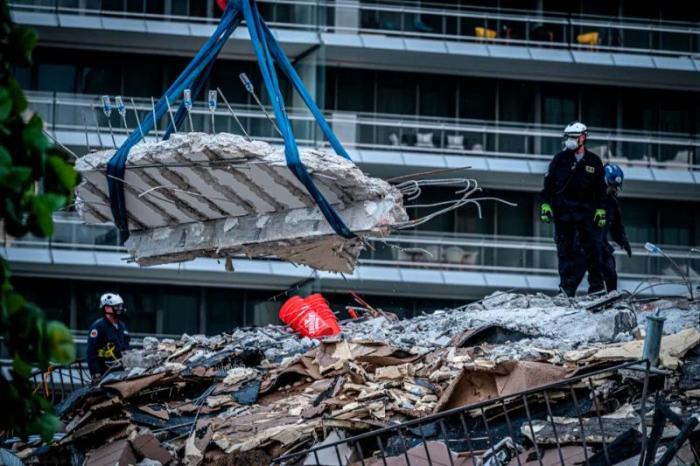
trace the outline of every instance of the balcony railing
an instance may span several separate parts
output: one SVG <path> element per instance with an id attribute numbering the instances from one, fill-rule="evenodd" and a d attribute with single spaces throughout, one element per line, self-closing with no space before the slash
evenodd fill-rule
<path id="1" fill-rule="evenodd" d="M 455 155 L 469 155 L 532 160 L 550 160 L 553 153 L 561 149 L 561 128 L 549 125 L 458 119 L 447 119 L 381 114 L 334 112 L 326 112 L 326 117 L 343 143 L 352 148 Z M 590 128 L 588 147 L 605 159 L 625 165 L 700 170 L 700 139 L 673 133 L 646 133 L 606 128 Z M 84 144 L 94 148 L 113 146 L 108 122 L 98 105 L 99 96 L 29 92 L 28 97 L 32 108 L 43 116 L 51 132 L 68 131 L 84 134 Z M 242 133 L 228 110 L 220 108 L 215 112 L 213 130 L 211 115 L 204 102 L 196 102 L 192 111 L 192 126 L 195 131 Z M 234 110 L 248 133 L 254 138 L 275 143 L 282 143 L 273 127 L 257 107 L 234 105 Z M 123 98 L 127 104 L 126 127 L 120 115 L 113 111 L 109 122 L 118 144 L 128 132 L 138 128 L 136 114 L 141 122 L 152 110 L 150 99 L 136 98 L 132 106 L 130 98 Z M 308 146 L 324 146 L 326 142 L 312 117 L 307 113 L 290 109 L 289 116 L 299 143 Z M 158 123 L 159 135 L 170 121 L 167 112 Z M 190 131 L 190 126 L 187 118 L 179 130 Z"/>
<path id="2" fill-rule="evenodd" d="M 557 268 L 556 248 L 552 240 L 548 238 L 469 234 L 414 232 L 416 235 L 393 235 L 387 238 L 370 238 L 371 247 L 362 252 L 360 264 L 440 270 L 545 274 L 556 274 Z M 6 242 L 5 246 L 21 248 L 29 247 L 62 250 L 116 252 L 127 255 L 125 247 L 120 246 L 121 240 L 117 229 L 108 225 L 84 225 L 73 213 L 55 216 L 55 233 L 50 240 L 35 238 L 30 235 Z M 641 244 L 633 244 L 633 255 L 631 259 L 623 258 L 624 253 L 619 250 L 618 270 L 622 278 L 647 279 L 651 277 L 679 278 L 667 258 L 648 254 Z M 675 261 L 692 281 L 700 282 L 700 255 L 687 247 L 663 245 L 664 252 Z"/>
<path id="3" fill-rule="evenodd" d="M 307 0 L 259 0 L 263 15 L 274 27 L 354 33 L 358 32 L 455 41 L 590 51 L 604 51 L 676 56 L 698 55 L 700 51 L 699 29 L 697 24 L 677 22 L 625 19 L 615 17 L 569 16 L 547 13 L 471 8 L 467 9 L 418 7 L 399 4 L 377 4 Z M 212 23 L 219 13 L 213 1 L 191 0 L 179 1 L 159 0 L 13 0 L 12 7 L 17 11 L 49 12 L 59 14 L 98 15 L 125 18 L 195 23 Z"/>

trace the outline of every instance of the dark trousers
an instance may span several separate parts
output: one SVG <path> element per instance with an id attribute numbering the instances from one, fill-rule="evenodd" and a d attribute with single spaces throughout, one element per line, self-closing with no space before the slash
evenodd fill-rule
<path id="1" fill-rule="evenodd" d="M 614 252 L 614 248 L 604 240 L 601 264 L 602 269 L 601 269 L 606 289 L 609 292 L 617 290 L 618 280 L 616 269 L 616 262 L 613 254 Z M 584 277 L 586 272 L 586 264 L 583 253 L 582 251 L 575 265 L 576 275 L 575 283 L 576 283 L 574 290 L 578 288 Z M 578 238 L 576 240 L 578 243 Z"/>
<path id="2" fill-rule="evenodd" d="M 569 296 L 574 296 L 579 283 L 579 265 L 582 260 L 582 252 L 589 283 L 589 293 L 605 290 L 602 272 L 602 255 L 603 251 L 601 229 L 594 225 L 593 219 L 582 218 L 576 219 L 557 220 L 555 215 L 555 240 L 557 248 L 558 264 L 560 279 L 560 288 Z"/>

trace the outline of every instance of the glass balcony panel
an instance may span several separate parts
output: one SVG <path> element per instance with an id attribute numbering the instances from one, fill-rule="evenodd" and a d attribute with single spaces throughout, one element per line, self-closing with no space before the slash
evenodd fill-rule
<path id="1" fill-rule="evenodd" d="M 528 144 L 528 137 L 524 135 L 501 134 L 498 135 L 496 151 L 510 153 L 529 153 Z"/>
<path id="2" fill-rule="evenodd" d="M 619 156 L 635 161 L 643 160 L 645 161 L 649 161 L 653 159 L 653 149 L 651 144 L 640 142 L 623 141 L 620 143 L 621 149 Z"/>
<path id="3" fill-rule="evenodd" d="M 651 31 L 639 29 L 623 29 L 618 33 L 623 47 L 631 49 L 643 49 L 647 50 L 651 48 L 652 35 Z"/>
<path id="4" fill-rule="evenodd" d="M 693 35 L 687 33 L 665 32 L 659 32 L 659 44 L 661 49 L 682 52 L 691 52 L 693 49 Z"/>

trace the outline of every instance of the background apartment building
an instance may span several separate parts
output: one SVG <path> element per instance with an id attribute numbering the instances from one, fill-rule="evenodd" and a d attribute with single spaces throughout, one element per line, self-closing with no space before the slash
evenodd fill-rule
<path id="1" fill-rule="evenodd" d="M 96 318 L 99 293 L 111 289 L 126 297 L 132 332 L 168 334 L 222 332 L 234 326 L 274 323 L 283 290 L 298 285 L 323 292 L 337 309 L 351 303 L 350 289 L 359 292 L 375 305 L 407 315 L 465 303 L 495 290 L 555 293 L 558 281 L 551 227 L 538 222 L 537 194 L 549 159 L 561 146 L 561 130 L 570 120 L 582 119 L 590 128 L 589 147 L 605 159 L 622 164 L 626 177 L 621 206 L 635 257 L 618 256 L 622 287 L 633 289 L 641 283 L 675 275 L 666 259 L 649 256 L 642 247 L 648 241 L 658 244 L 697 281 L 700 257 L 689 250 L 700 242 L 700 11 L 681 2 L 505 0 L 417 1 L 363 1 L 259 0 L 262 12 L 354 160 L 368 173 L 387 178 L 425 171 L 471 167 L 441 175 L 476 177 L 487 194 L 519 204 L 516 208 L 484 201 L 482 220 L 470 206 L 388 239 L 365 252 L 357 271 L 349 276 L 320 273 L 278 261 L 235 259 L 235 272 L 225 272 L 223 263 L 208 259 L 144 269 L 128 263 L 116 229 L 83 225 L 69 212 L 58 217 L 55 237 L 48 243 L 28 237 L 6 243 L 3 252 L 12 261 L 18 287 L 52 315 L 82 330 Z M 33 68 L 16 70 L 34 108 L 42 114 L 52 135 L 78 154 L 113 145 L 106 119 L 99 108 L 99 95 L 125 96 L 128 129 L 136 128 L 135 110 L 142 118 L 150 109 L 150 98 L 160 96 L 212 31 L 219 12 L 213 0 L 13 0 L 15 21 L 38 28 L 41 39 Z M 208 89 L 221 88 L 252 136 L 278 144 L 282 141 L 238 81 L 239 72 L 247 72 L 260 92 L 263 86 L 245 28 L 238 28 L 224 49 L 212 72 Z M 324 146 L 321 135 L 288 87 L 284 89 L 298 141 L 303 145 Z M 193 121 L 195 130 L 212 131 L 210 115 L 200 95 Z M 224 107 L 215 114 L 215 130 L 241 133 Z M 455 196 L 448 187 L 426 190 L 423 200 L 438 201 Z M 111 118 L 117 144 L 127 135 L 116 111 Z M 660 294 L 674 290 L 668 286 L 643 290 Z"/>

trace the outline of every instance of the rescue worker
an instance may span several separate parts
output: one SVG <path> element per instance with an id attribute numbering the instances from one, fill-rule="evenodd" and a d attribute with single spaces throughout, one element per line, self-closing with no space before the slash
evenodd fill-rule
<path id="1" fill-rule="evenodd" d="M 606 192 L 602 161 L 598 156 L 584 148 L 587 137 L 587 128 L 583 123 L 576 121 L 568 124 L 564 131 L 564 150 L 556 154 L 550 164 L 544 179 L 544 186 L 540 194 L 541 210 L 540 218 L 545 223 L 554 222 L 560 280 L 560 288 L 567 296 L 574 297 L 577 286 L 576 262 L 582 248 L 584 254 L 589 283 L 589 293 L 605 291 L 601 267 L 602 249 L 602 239 L 601 230 L 606 224 L 605 196 Z M 580 244 L 576 242 L 577 234 Z"/>
<path id="2" fill-rule="evenodd" d="M 105 315 L 93 323 L 89 330 L 87 349 L 87 361 L 93 383 L 97 382 L 108 370 L 118 370 L 122 368 L 121 361 L 122 353 L 129 348 L 129 334 L 126 326 L 122 320 L 126 313 L 123 300 L 119 294 L 107 292 L 100 297 L 100 307 Z"/>
<path id="3" fill-rule="evenodd" d="M 627 238 L 622 218 L 621 210 L 617 197 L 624 180 L 624 173 L 618 165 L 609 163 L 604 166 L 605 179 L 607 190 L 605 205 L 607 225 L 601 231 L 603 245 L 601 262 L 604 281 L 608 293 L 617 289 L 618 278 L 616 270 L 616 262 L 614 256 L 614 247 L 608 242 L 608 232 L 613 241 L 626 251 L 628 257 L 632 257 L 631 247 Z M 583 279 L 586 270 L 584 260 L 579 260 L 577 264 L 577 286 Z"/>

